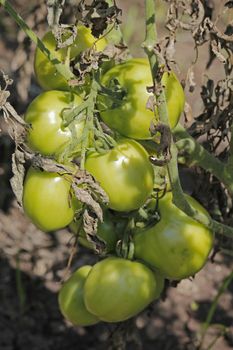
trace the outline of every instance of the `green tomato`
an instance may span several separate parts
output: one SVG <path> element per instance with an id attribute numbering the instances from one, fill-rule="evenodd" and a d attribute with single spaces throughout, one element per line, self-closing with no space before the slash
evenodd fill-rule
<path id="1" fill-rule="evenodd" d="M 152 166 L 148 159 L 148 155 L 144 148 L 140 144 L 133 140 L 127 139 L 123 139 L 112 149 L 104 153 L 93 152 L 88 155 L 86 160 L 85 167 L 94 177 L 98 181 L 109 197 L 109 208 L 119 211 L 130 211 L 138 208 L 142 206 L 150 195 L 153 189 L 154 175 Z"/>
<path id="2" fill-rule="evenodd" d="M 66 227 L 74 218 L 75 211 L 81 204 L 71 196 L 71 178 L 67 175 L 62 176 L 56 173 L 50 173 L 30 167 L 25 178 L 23 190 L 23 207 L 24 211 L 34 224 L 44 232 L 57 230 Z"/>
<path id="3" fill-rule="evenodd" d="M 62 112 L 67 109 L 71 110 L 82 103 L 82 99 L 77 95 L 69 92 L 65 92 L 54 90 L 42 93 L 32 101 L 27 110 L 25 116 L 25 121 L 32 126 L 28 131 L 27 140 L 29 147 L 33 150 L 46 156 L 55 155 L 61 153 L 65 146 L 72 141 L 72 132 L 70 128 L 63 126 Z M 75 135 L 79 140 L 82 135 L 84 125 L 83 121 L 79 122 L 73 121 Z M 80 143 L 78 143 L 75 152 L 78 154 L 80 150 Z"/>
<path id="4" fill-rule="evenodd" d="M 152 121 L 154 117 L 154 113 L 146 107 L 147 102 L 150 95 L 147 91 L 147 87 L 153 86 L 150 67 L 147 59 L 143 58 L 134 58 L 116 66 L 109 70 L 102 78 L 102 83 L 106 88 L 111 88 L 112 79 L 117 79 L 121 87 L 125 90 L 126 94 L 125 98 L 116 105 L 114 105 L 111 99 L 105 95 L 100 95 L 98 99 L 98 106 L 101 117 L 108 126 L 125 136 L 137 139 L 149 139 L 151 136 L 149 130 Z M 165 72 L 161 80 L 165 88 L 170 127 L 174 128 L 177 124 L 184 107 L 185 98 L 182 86 L 173 72 Z"/>
<path id="5" fill-rule="evenodd" d="M 108 322 L 120 322 L 128 319 L 143 310 L 153 300 L 156 293 L 156 280 L 152 271 L 143 264 L 135 261 L 131 261 L 115 257 L 109 257 L 94 265 L 88 276 L 84 286 L 84 301 L 87 309 L 101 320 Z"/>
<path id="6" fill-rule="evenodd" d="M 88 275 L 92 267 L 87 265 L 80 268 L 74 272 L 71 276 L 63 285 L 59 293 L 58 300 L 60 309 L 65 318 L 70 321 L 73 325 L 80 326 L 87 326 L 95 324 L 99 322 L 99 319 L 88 311 L 85 306 L 84 301 L 83 291 L 85 282 Z"/>
<path id="7" fill-rule="evenodd" d="M 114 221 L 113 220 L 110 214 L 106 209 L 104 212 L 103 218 L 103 222 L 99 222 L 98 225 L 97 235 L 99 238 L 104 240 L 106 244 L 106 248 L 105 252 L 107 253 L 115 250 L 116 244 L 119 238 L 117 232 Z M 92 243 L 88 241 L 85 232 L 82 228 L 79 233 L 79 237 L 78 240 L 81 245 L 89 249 L 93 249 L 94 247 Z M 70 229 L 76 234 L 80 224 L 80 221 L 73 221 L 70 225 Z"/>
<path id="8" fill-rule="evenodd" d="M 91 33 L 91 29 L 84 26 L 77 26 L 77 35 L 75 40 L 73 44 L 68 47 L 60 49 L 56 50 L 56 41 L 51 31 L 47 32 L 43 37 L 42 41 L 46 48 L 55 55 L 57 59 L 63 63 L 65 63 L 68 52 L 68 48 L 70 49 L 70 60 L 75 59 L 80 53 L 89 48 L 94 47 L 98 51 L 102 51 L 106 47 L 107 43 L 104 38 L 96 39 Z M 38 82 L 41 87 L 45 90 L 51 90 L 55 89 L 62 90 L 69 90 L 69 86 L 65 78 L 61 74 L 57 72 L 56 68 L 48 59 L 38 47 L 37 48 L 35 53 L 34 66 L 35 74 Z"/>
<path id="9" fill-rule="evenodd" d="M 194 275 L 203 267 L 206 262 L 213 245 L 213 235 L 211 231 L 203 225 L 188 216 L 172 203 L 172 193 L 168 192 L 159 202 L 159 209 L 161 217 L 160 221 L 152 227 L 136 231 L 134 236 L 135 250 L 135 257 L 141 259 L 159 270 L 168 278 L 178 280 Z M 191 196 L 186 195 L 189 204 L 196 210 L 202 213 L 208 217 L 207 211 L 195 200 Z"/>

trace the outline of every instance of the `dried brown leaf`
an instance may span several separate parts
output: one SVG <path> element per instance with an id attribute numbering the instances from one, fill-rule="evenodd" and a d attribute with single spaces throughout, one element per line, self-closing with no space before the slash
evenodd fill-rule
<path id="1" fill-rule="evenodd" d="M 48 11 L 47 20 L 50 27 L 55 26 L 59 24 L 59 20 L 62 13 L 64 4 L 65 4 L 65 0 L 47 0 L 47 5 Z"/>
<path id="2" fill-rule="evenodd" d="M 59 26 L 55 26 L 52 31 L 57 43 L 57 47 L 58 49 L 66 47 L 73 44 L 74 40 L 76 39 L 77 33 L 77 29 L 76 25 L 70 25 L 60 24 Z"/>
<path id="3" fill-rule="evenodd" d="M 101 207 L 100 207 L 99 203 L 94 200 L 91 194 L 88 190 L 80 187 L 75 184 L 75 180 L 72 184 L 72 188 L 75 194 L 76 198 L 86 205 L 87 207 L 91 208 L 92 212 L 94 212 L 95 213 L 97 218 L 101 221 L 103 221 L 103 215 Z"/>
<path id="4" fill-rule="evenodd" d="M 41 169 L 47 172 L 63 174 L 68 174 L 72 175 L 72 169 L 70 166 L 66 166 L 63 164 L 58 163 L 52 159 L 48 158 L 43 158 L 43 157 L 39 155 L 35 155 L 32 160 L 32 164 L 33 166 Z"/>
<path id="5" fill-rule="evenodd" d="M 194 66 L 192 65 L 188 70 L 187 74 L 187 78 L 186 78 L 188 85 L 190 93 L 191 92 L 193 92 L 195 88 L 196 85 L 194 71 Z"/>
<path id="6" fill-rule="evenodd" d="M 25 172 L 25 166 L 24 168 L 25 162 L 25 154 L 22 150 L 16 149 L 14 154 L 12 156 L 12 168 L 13 176 L 10 180 L 11 186 L 16 198 L 19 205 L 22 206 L 23 190 L 23 184 Z"/>
<path id="7" fill-rule="evenodd" d="M 152 111 L 153 113 L 154 111 L 156 102 L 155 104 L 155 97 L 151 95 L 150 97 L 149 95 L 149 97 L 146 104 L 146 108 Z"/>
<path id="8" fill-rule="evenodd" d="M 98 254 L 103 254 L 106 247 L 106 245 L 104 241 L 97 236 L 98 220 L 94 213 L 89 210 L 85 209 L 84 211 L 83 218 L 83 228 L 86 234 L 86 237 L 88 241 L 92 244 L 95 250 Z"/>

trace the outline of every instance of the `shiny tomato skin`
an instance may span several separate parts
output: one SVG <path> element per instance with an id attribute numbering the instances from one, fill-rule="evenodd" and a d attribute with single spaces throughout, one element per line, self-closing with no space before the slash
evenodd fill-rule
<path id="1" fill-rule="evenodd" d="M 85 265 L 75 271 L 70 277 L 63 285 L 59 293 L 58 299 L 60 310 L 65 318 L 70 321 L 73 325 L 80 326 L 89 326 L 98 323 L 99 319 L 88 311 L 85 306 L 84 301 L 83 294 L 83 290 L 86 279 L 92 267 L 88 265 Z"/>
<path id="2" fill-rule="evenodd" d="M 126 94 L 125 98 L 120 102 L 118 106 L 112 106 L 113 102 L 109 98 L 104 95 L 100 95 L 98 99 L 98 104 L 101 117 L 106 124 L 111 128 L 117 131 L 121 134 L 125 136 L 137 139 L 149 139 L 151 136 L 149 130 L 152 121 L 154 117 L 154 113 L 146 107 L 147 102 L 150 95 L 147 91 L 147 87 L 152 87 L 152 81 L 151 72 L 148 60 L 144 58 L 133 58 L 110 69 L 102 78 L 102 83 L 105 87 L 109 87 L 109 84 L 112 79 L 117 79 L 121 87 L 125 90 Z M 184 107 L 184 103 L 185 99 L 183 89 L 174 72 L 165 72 L 162 78 L 162 82 L 165 88 L 170 126 L 175 127 L 178 122 Z"/>
<path id="3" fill-rule="evenodd" d="M 213 234 L 208 228 L 189 217 L 179 209 L 172 203 L 172 193 L 168 192 L 159 202 L 159 207 L 161 218 L 159 222 L 154 226 L 141 230 L 136 231 L 134 236 L 135 250 L 135 257 L 140 259 L 159 270 L 166 277 L 170 279 L 178 280 L 192 276 L 202 268 L 206 262 L 213 245 Z M 194 199 L 186 194 L 186 197 L 192 207 L 201 212 L 208 217 L 207 211 Z"/>
<path id="4" fill-rule="evenodd" d="M 108 253 L 114 251 L 116 246 L 117 240 L 119 239 L 116 227 L 110 215 L 107 210 L 104 210 L 103 221 L 98 223 L 97 236 L 101 239 L 105 241 L 106 245 L 105 252 Z M 79 233 L 78 240 L 81 245 L 89 249 L 93 249 L 94 247 L 92 243 L 88 241 L 85 232 L 82 228 Z M 69 226 L 71 230 L 75 233 L 77 233 L 78 228 L 80 224 L 79 220 L 75 222 L 73 221 Z"/>
<path id="5" fill-rule="evenodd" d="M 153 190 L 154 174 L 152 166 L 148 159 L 148 155 L 144 148 L 136 141 L 128 139 L 123 139 L 118 142 L 117 146 L 103 154 L 95 152 L 88 154 L 85 165 L 86 170 L 91 173 L 100 184 L 109 197 L 109 208 L 119 211 L 129 211 L 137 209 L 143 205 Z"/>
<path id="6" fill-rule="evenodd" d="M 107 322 L 120 322 L 128 319 L 143 310 L 153 300 L 156 293 L 156 281 L 153 272 L 143 264 L 135 261 L 131 261 L 116 257 L 110 257 L 101 261 L 94 265 L 88 276 L 84 286 L 84 301 L 86 306 L 89 311 L 100 319 Z"/>
<path id="7" fill-rule="evenodd" d="M 76 107 L 82 103 L 82 98 L 73 93 L 54 90 L 43 92 L 34 99 L 28 107 L 25 114 L 25 121 L 32 127 L 28 129 L 27 142 L 31 149 L 45 156 L 55 155 L 61 153 L 65 146 L 72 141 L 72 132 L 68 127 L 64 127 L 63 124 L 62 112 L 66 109 Z M 75 129 L 77 138 L 80 138 L 82 134 L 84 123 L 83 121 L 81 122 L 74 122 Z M 77 146 L 77 152 L 80 152 L 80 143 Z"/>
<path id="8" fill-rule="evenodd" d="M 45 232 L 57 230 L 66 227 L 74 218 L 75 210 L 80 206 L 79 202 L 71 197 L 71 182 L 69 177 L 65 175 L 62 176 L 56 173 L 50 173 L 30 167 L 25 178 L 23 189 L 23 208 L 25 213 L 38 228 Z"/>
<path id="9" fill-rule="evenodd" d="M 69 90 L 70 88 L 65 78 L 61 74 L 57 72 L 56 68 L 47 58 L 39 48 L 37 48 L 35 53 L 34 64 L 34 69 L 37 80 L 40 86 L 45 90 L 52 90 L 56 89 L 61 90 Z M 70 47 L 70 60 L 72 60 L 77 56 L 83 51 L 93 46 L 98 51 L 103 50 L 107 44 L 106 40 L 102 38 L 98 40 L 91 34 L 91 29 L 84 26 L 77 26 L 77 36 L 74 42 Z M 68 47 L 56 50 L 56 41 L 51 31 L 48 31 L 42 39 L 43 44 L 45 45 L 48 50 L 55 54 L 57 59 L 63 63 L 65 63 Z"/>

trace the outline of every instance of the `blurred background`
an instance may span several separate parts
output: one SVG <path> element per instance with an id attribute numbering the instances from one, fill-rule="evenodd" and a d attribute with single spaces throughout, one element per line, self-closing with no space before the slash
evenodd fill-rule
<path id="1" fill-rule="evenodd" d="M 213 301 L 226 278 L 232 270 L 232 256 L 217 251 L 213 262 L 209 261 L 205 268 L 192 279 L 182 280 L 177 286 L 169 286 L 166 299 L 157 301 L 135 318 L 118 325 L 101 324 L 85 328 L 72 326 L 64 320 L 58 309 L 57 294 L 65 273 L 72 246 L 69 233 L 65 230 L 49 234 L 41 232 L 26 218 L 16 202 L 9 183 L 11 176 L 11 157 L 15 147 L 8 133 L 8 126 L 0 113 L 0 302 L 0 350 L 59 350 L 138 349 L 159 350 L 198 349 L 201 331 Z M 33 58 L 35 47 L 4 10 L 0 6 L 0 69 L 15 81 L 9 88 L 10 94 L 9 101 L 21 116 L 30 102 L 41 91 L 33 74 Z M 187 76 L 192 68 L 196 85 L 191 93 L 186 85 L 185 91 L 187 100 L 186 117 L 182 120 L 189 127 L 202 112 L 204 107 L 200 94 L 202 86 L 208 78 L 216 82 L 225 78 L 224 66 L 216 59 L 206 68 L 210 58 L 208 40 L 196 52 L 192 36 L 189 31 L 178 30 L 175 57 L 176 63 L 176 72 L 184 86 L 187 81 Z M 227 350 L 233 348 L 233 283 L 231 283 L 218 301 L 211 325 L 207 332 L 201 349 Z M 216 217 L 225 217 L 222 208 L 227 206 L 227 198 L 220 184 L 213 181 L 209 184 L 209 176 L 199 169 L 188 169 L 180 167 L 181 177 L 184 189 L 200 201 Z M 117 6 L 122 9 L 122 31 L 133 57 L 145 56 L 141 46 L 145 36 L 144 7 L 144 0 L 117 0 Z M 46 21 L 47 10 L 45 1 L 14 0 L 10 2 L 41 38 L 48 28 Z M 224 12 L 225 1 L 213 0 L 206 2 L 211 10 L 212 20 L 218 20 L 218 26 L 222 31 L 232 19 L 232 11 Z M 159 37 L 166 37 L 168 33 L 165 24 L 168 2 L 162 0 L 157 2 L 156 14 Z M 92 264 L 98 259 L 80 246 L 72 262 L 72 271 L 84 264 Z M 69 23 L 73 23 L 73 7 L 77 2 L 69 0 L 63 17 Z"/>

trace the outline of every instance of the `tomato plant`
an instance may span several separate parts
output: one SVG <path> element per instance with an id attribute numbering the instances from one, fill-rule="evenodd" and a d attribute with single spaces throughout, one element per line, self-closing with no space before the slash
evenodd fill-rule
<path id="1" fill-rule="evenodd" d="M 99 222 L 98 226 L 97 235 L 100 239 L 104 240 L 104 241 L 106 245 L 105 252 L 107 253 L 115 250 L 116 243 L 119 238 L 119 235 L 117 231 L 117 227 L 112 217 L 108 211 L 104 210 L 103 222 Z M 79 233 L 79 237 L 78 240 L 80 244 L 87 248 L 92 249 L 94 248 L 92 243 L 87 240 L 86 234 L 82 227 Z M 80 220 L 78 221 L 73 221 L 70 225 L 70 229 L 76 234 L 80 224 Z"/>
<path id="2" fill-rule="evenodd" d="M 94 47 L 98 52 L 104 49 L 107 43 L 104 38 L 96 39 L 91 33 L 91 29 L 84 26 L 77 26 L 77 35 L 75 40 L 72 45 L 60 49 L 56 49 L 57 44 L 54 36 L 51 31 L 47 32 L 43 37 L 42 41 L 48 50 L 54 54 L 58 60 L 64 63 L 68 61 L 72 60 L 78 56 L 82 52 L 90 47 Z M 69 86 L 65 78 L 61 74 L 56 71 L 56 67 L 52 64 L 39 48 L 37 48 L 35 53 L 34 66 L 35 73 L 37 80 L 41 87 L 45 90 L 51 90 L 55 89 L 62 90 L 69 90 Z"/>
<path id="3" fill-rule="evenodd" d="M 121 258 L 113 257 L 109 257 L 94 265 L 88 276 L 84 286 L 84 301 L 88 310 L 102 320 L 108 322 L 119 322 L 128 319 L 144 309 L 154 298 L 156 294 L 156 280 L 152 271 L 143 264 L 139 262 L 126 260 Z"/>
<path id="4" fill-rule="evenodd" d="M 71 196 L 71 180 L 67 174 L 62 176 L 56 173 L 51 173 L 43 171 L 30 167 L 25 178 L 23 190 L 23 210 L 36 226 L 43 231 L 51 231 L 60 229 L 70 224 L 74 217 L 75 211 L 80 205 L 78 201 Z"/>
<path id="5" fill-rule="evenodd" d="M 77 107 L 83 100 L 77 95 L 69 92 L 65 92 L 54 90 L 51 91 L 48 91 L 41 94 L 34 99 L 29 106 L 25 114 L 25 121 L 32 126 L 28 131 L 27 136 L 27 141 L 32 150 L 36 151 L 46 156 L 60 153 L 69 142 L 71 142 L 73 136 L 70 128 L 63 125 L 64 122 L 62 114 L 65 109 L 71 109 Z M 83 130 L 84 122 L 74 121 L 74 127 L 77 139 L 80 139 Z M 80 151 L 80 143 L 77 143 L 76 153 Z"/>
<path id="6" fill-rule="evenodd" d="M 121 87 L 125 92 L 125 97 L 116 104 L 106 95 L 100 95 L 98 99 L 100 114 L 104 122 L 111 128 L 117 131 L 121 134 L 125 136 L 137 139 L 146 139 L 150 138 L 149 128 L 154 117 L 154 113 L 146 107 L 147 102 L 150 95 L 147 91 L 147 87 L 153 86 L 152 81 L 151 72 L 148 60 L 144 58 L 133 58 L 121 64 L 117 65 L 108 71 L 102 78 L 102 82 L 105 87 L 111 89 L 113 80 L 117 79 Z M 164 85 L 168 111 L 169 121 L 171 128 L 175 127 L 178 122 L 184 107 L 184 103 L 185 99 L 183 89 L 174 72 L 164 72 L 162 79 L 162 84 Z"/>
<path id="7" fill-rule="evenodd" d="M 114 148 L 104 153 L 93 152 L 88 155 L 86 160 L 85 167 L 95 178 L 103 188 L 109 197 L 109 207 L 117 211 L 130 211 L 139 208 L 146 200 L 153 190 L 153 184 L 154 178 L 153 169 L 148 159 L 148 155 L 144 148 L 140 144 L 133 140 L 127 139 L 121 139 Z"/>
<path id="8" fill-rule="evenodd" d="M 103 320 L 109 322 L 124 321 L 138 313 L 162 293 L 165 278 L 176 280 L 192 276 L 204 266 L 213 245 L 213 230 L 230 239 L 233 233 L 233 228 L 211 219 L 201 205 L 192 198 L 184 195 L 179 180 L 178 163 L 200 166 L 206 171 L 202 179 L 209 179 L 209 186 L 219 181 L 218 188 L 208 194 L 217 193 L 214 204 L 219 205 L 221 221 L 228 220 L 233 207 L 232 203 L 221 210 L 221 202 L 228 202 L 233 190 L 233 130 L 230 115 L 232 99 L 230 75 L 232 71 L 229 36 L 231 29 L 228 24 L 224 32 L 218 29 L 218 21 L 214 22 L 207 3 L 199 1 L 197 7 L 191 2 L 169 1 L 168 8 L 167 28 L 171 35 L 159 41 L 155 20 L 155 0 L 145 0 L 146 31 L 145 40 L 142 45 L 148 58 L 134 58 L 123 61 L 129 54 L 119 26 L 118 9 L 114 1 L 101 1 L 100 6 L 96 6 L 97 1 L 82 1 L 74 7 L 78 13 L 75 23 L 87 23 L 96 34 L 111 37 L 111 44 L 102 56 L 97 52 L 106 46 L 106 39 L 96 39 L 89 28 L 77 25 L 78 34 L 72 45 L 60 49 L 51 31 L 45 34 L 43 41 L 45 47 L 14 9 L 7 0 L 0 0 L 1 4 L 42 51 L 36 49 L 34 66 L 37 79 L 42 88 L 47 91 L 36 98 L 28 108 L 25 117 L 26 125 L 7 100 L 10 95 L 8 87 L 13 82 L 5 73 L 1 74 L 6 86 L 0 86 L 0 107 L 3 111 L 3 118 L 11 122 L 11 134 L 16 144 L 16 151 L 13 156 L 13 177 L 12 186 L 20 203 L 24 163 L 31 160 L 45 170 L 64 167 L 59 162 L 70 160 L 75 168 L 75 174 L 57 174 L 30 168 L 25 178 L 23 192 L 23 205 L 25 212 L 37 227 L 45 231 L 55 230 L 70 225 L 76 234 L 68 265 L 70 266 L 77 241 L 89 248 L 96 248 L 94 234 L 106 242 L 106 252 L 117 255 L 101 261 L 93 267 L 85 266 L 75 272 L 61 289 L 59 296 L 60 308 L 65 317 L 76 325 L 91 325 Z M 185 103 L 184 91 L 176 75 L 170 68 L 175 62 L 175 41 L 177 30 L 184 28 L 192 33 L 198 58 L 198 48 L 209 38 L 210 55 L 207 67 L 217 58 L 224 64 L 225 76 L 216 83 L 210 78 L 200 90 L 204 108 L 200 115 L 190 119 L 192 108 L 185 114 L 190 126 L 189 133 L 181 125 L 177 125 Z M 49 25 L 60 32 L 64 41 L 70 37 L 62 31 L 69 26 L 61 24 L 62 17 L 70 16 L 63 1 L 58 2 L 50 1 L 48 15 Z M 195 62 L 183 72 L 190 93 L 195 89 Z M 209 142 L 208 150 L 194 141 L 194 137 L 202 137 Z M 195 209 L 189 217 L 172 203 L 178 204 L 190 215 L 186 201 Z M 104 221 L 100 223 L 102 207 L 108 204 L 104 191 L 109 196 L 109 204 L 104 214 Z M 76 111 L 70 124 L 66 114 L 77 106 L 81 106 Z M 159 126 L 158 134 L 151 139 L 150 125 Z M 14 66 L 25 64 L 19 76 L 28 69 L 23 57 Z M 229 280 L 225 280 L 220 294 L 227 288 Z M 229 0 L 224 6 L 224 14 L 231 6 Z M 73 91 L 83 93 L 84 100 Z M 136 252 L 133 258 L 133 240 Z M 224 253 L 231 253 L 224 246 Z M 27 130 L 27 145 L 24 137 Z M 93 234 L 93 243 L 88 241 Z M 213 12 L 213 17 L 221 18 Z"/>
<path id="9" fill-rule="evenodd" d="M 84 301 L 83 289 L 87 277 L 92 267 L 88 265 L 85 265 L 75 271 L 70 277 L 63 285 L 59 293 L 58 300 L 60 309 L 65 318 L 66 318 L 73 324 L 79 326 L 86 326 L 95 324 L 99 322 L 99 319 L 88 311 L 85 306 Z"/>
<path id="10" fill-rule="evenodd" d="M 159 208 L 161 219 L 156 225 L 145 229 L 136 231 L 134 238 L 135 246 L 135 256 L 140 259 L 157 268 L 168 278 L 177 280 L 191 276 L 198 272 L 203 267 L 206 262 L 213 245 L 213 235 L 211 231 L 203 225 L 188 216 L 175 206 L 172 202 L 172 193 L 168 192 L 159 202 Z M 201 212 L 208 217 L 207 211 L 195 200 L 191 196 L 186 195 L 187 200 L 194 209 Z"/>

